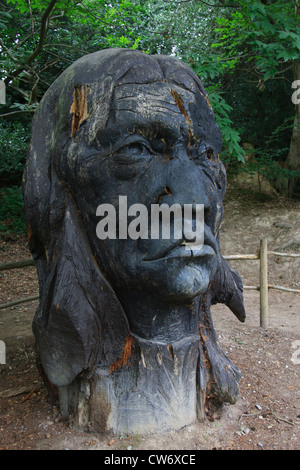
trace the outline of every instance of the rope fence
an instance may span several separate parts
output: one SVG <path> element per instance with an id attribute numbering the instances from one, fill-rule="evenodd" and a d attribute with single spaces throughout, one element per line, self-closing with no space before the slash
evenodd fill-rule
<path id="1" fill-rule="evenodd" d="M 281 257 L 294 258 L 300 258 L 300 254 L 283 253 L 272 251 L 268 251 L 267 239 L 260 239 L 260 247 L 259 254 L 241 254 L 224 256 L 224 259 L 229 260 L 260 260 L 259 279 L 259 286 L 244 286 L 244 290 L 256 290 L 260 292 L 260 325 L 263 329 L 268 327 L 268 293 L 269 289 L 272 289 L 300 294 L 300 289 L 294 289 L 276 285 L 272 285 L 268 283 L 268 255 L 273 255 Z M 36 265 L 33 259 L 28 259 L 19 261 L 0 264 L 0 271 L 12 269 L 23 268 Z M 0 310 L 3 309 L 27 302 L 33 301 L 39 299 L 38 295 L 34 296 L 31 296 L 0 305 Z"/>

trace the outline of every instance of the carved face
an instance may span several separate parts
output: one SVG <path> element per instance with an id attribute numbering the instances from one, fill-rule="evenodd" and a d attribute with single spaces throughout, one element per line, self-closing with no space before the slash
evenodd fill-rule
<path id="1" fill-rule="evenodd" d="M 219 253 L 218 231 L 223 214 L 223 203 L 226 181 L 224 168 L 219 159 L 221 136 L 201 82 L 189 67 L 173 57 L 145 54 L 138 51 L 114 48 L 96 52 L 80 58 L 60 75 L 45 94 L 34 116 L 31 141 L 23 181 L 24 206 L 29 230 L 29 244 L 38 269 L 40 292 L 40 303 L 33 321 L 33 329 L 42 366 L 50 382 L 60 387 L 67 386 L 80 374 L 88 379 L 99 363 L 108 370 L 122 361 L 128 343 L 135 335 L 135 364 L 139 361 L 141 344 L 149 347 L 149 358 L 158 364 L 162 342 L 168 357 L 176 350 L 201 370 L 204 366 L 197 352 L 199 345 L 209 362 L 209 376 L 205 373 L 204 386 L 213 383 L 213 392 L 220 402 L 230 401 L 236 390 L 235 372 L 217 345 L 209 311 L 211 303 L 224 302 L 242 322 L 245 318 L 242 281 Z M 128 209 L 138 202 L 150 213 L 151 204 L 204 206 L 204 246 L 200 249 L 185 249 L 183 235 L 164 239 L 140 238 L 99 239 L 96 232 L 99 221 L 96 211 L 100 205 L 107 204 L 118 209 L 119 196 L 126 196 Z M 170 361 L 177 371 L 177 357 L 174 353 L 174 361 Z M 191 345 L 197 349 L 188 357 Z M 205 292 L 202 298 L 196 297 Z"/>
<path id="2" fill-rule="evenodd" d="M 123 84 L 116 87 L 112 95 L 109 117 L 104 128 L 101 120 L 97 120 L 97 110 L 80 129 L 62 154 L 60 162 L 60 170 L 65 180 L 70 186 L 72 194 L 80 210 L 92 249 L 100 268 L 105 274 L 115 290 L 137 290 L 150 292 L 167 301 L 185 301 L 205 292 L 218 267 L 218 244 L 216 239 L 223 214 L 222 200 L 225 187 L 225 173 L 219 158 L 221 146 L 220 133 L 206 98 L 194 84 L 192 92 L 169 82 L 161 81 L 147 84 Z M 112 204 L 118 210 L 119 196 L 127 196 L 128 207 L 136 203 L 145 205 L 151 214 L 150 204 L 183 204 L 203 204 L 205 219 L 204 244 L 201 249 L 187 249 L 184 245 L 184 235 L 179 239 L 130 239 L 112 239 L 100 240 L 95 233 L 99 219 L 96 215 L 96 209 L 101 204 Z"/>

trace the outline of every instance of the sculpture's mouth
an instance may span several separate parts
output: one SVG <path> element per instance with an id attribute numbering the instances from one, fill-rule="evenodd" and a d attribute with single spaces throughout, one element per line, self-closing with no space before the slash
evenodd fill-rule
<path id="1" fill-rule="evenodd" d="M 197 259 L 203 257 L 209 257 L 211 258 L 216 257 L 219 251 L 218 244 L 209 227 L 205 225 L 204 239 L 204 243 L 200 246 L 196 244 L 190 243 L 183 237 L 182 239 L 171 242 L 169 246 L 163 250 L 155 254 L 151 254 L 144 257 L 143 260 L 144 262 L 154 261 L 162 259 L 177 258 L 193 258 Z"/>
<path id="2" fill-rule="evenodd" d="M 200 248 L 194 247 L 191 245 L 183 245 L 172 249 L 162 257 L 165 259 L 170 258 L 184 257 L 182 258 L 197 258 L 209 256 L 211 257 L 216 255 L 216 254 L 213 248 L 207 245 L 204 245 Z"/>

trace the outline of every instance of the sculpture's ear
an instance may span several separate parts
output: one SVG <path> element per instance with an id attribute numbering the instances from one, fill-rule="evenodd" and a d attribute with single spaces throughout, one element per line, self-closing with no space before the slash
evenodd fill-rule
<path id="1" fill-rule="evenodd" d="M 228 307 L 241 322 L 244 322 L 246 318 L 243 296 L 243 284 L 240 276 L 221 255 L 219 255 L 220 263 L 220 267 L 212 283 L 210 288 L 211 304 L 222 303 L 228 306 Z"/>
<path id="2" fill-rule="evenodd" d="M 61 236 L 57 242 L 56 257 L 52 257 L 51 268 L 41 291 L 41 299 L 33 323 L 33 330 L 36 338 L 38 351 L 44 370 L 51 383 L 58 386 L 64 386 L 72 382 L 77 375 L 83 372 L 90 373 L 98 364 L 100 360 L 102 365 L 111 364 L 118 358 L 122 356 L 124 341 L 129 332 L 127 321 L 122 309 L 113 291 L 102 275 L 91 254 L 81 222 L 70 200 L 68 200 L 61 232 Z M 106 346 L 107 341 L 111 345 L 111 349 Z M 103 358 L 103 351 L 108 351 Z"/>

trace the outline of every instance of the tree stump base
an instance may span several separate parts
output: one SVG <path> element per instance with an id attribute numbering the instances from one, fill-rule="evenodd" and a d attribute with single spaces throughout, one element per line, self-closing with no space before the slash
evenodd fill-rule
<path id="1" fill-rule="evenodd" d="M 96 431 L 102 433 L 111 433 L 116 435 L 158 433 L 179 429 L 195 422 L 197 418 L 199 405 L 197 392 L 199 356 L 199 337 L 186 338 L 173 344 L 154 343 L 138 338 L 130 337 L 130 351 L 119 362 L 109 367 L 98 367 L 90 378 L 77 378 L 71 385 L 59 388 L 60 407 L 62 415 L 70 420 L 70 426 L 87 432 Z"/>

